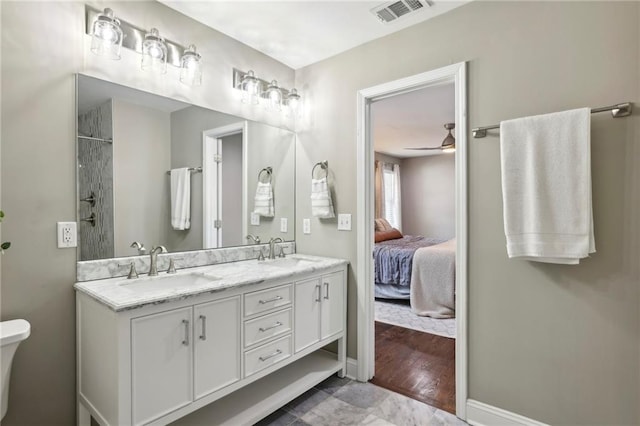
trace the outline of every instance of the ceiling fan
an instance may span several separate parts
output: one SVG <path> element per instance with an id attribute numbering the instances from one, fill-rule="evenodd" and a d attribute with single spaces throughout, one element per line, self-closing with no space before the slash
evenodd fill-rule
<path id="1" fill-rule="evenodd" d="M 442 142 L 441 146 L 437 147 L 428 147 L 408 148 L 404 149 L 411 150 L 440 150 L 444 152 L 455 152 L 455 137 L 451 134 L 451 130 L 455 128 L 455 123 L 447 123 L 443 125 L 445 129 L 448 130 L 448 134 Z"/>

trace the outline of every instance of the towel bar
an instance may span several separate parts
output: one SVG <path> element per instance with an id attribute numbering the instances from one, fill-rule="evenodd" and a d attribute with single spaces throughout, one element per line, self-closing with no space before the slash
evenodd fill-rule
<path id="1" fill-rule="evenodd" d="M 200 173 L 203 171 L 202 168 L 203 167 L 189 167 L 188 170 L 193 173 Z M 171 171 L 167 171 L 166 174 L 169 175 L 171 174 Z"/>
<path id="2" fill-rule="evenodd" d="M 602 112 L 611 111 L 613 118 L 619 118 L 629 116 L 632 112 L 633 104 L 629 102 L 614 105 L 592 109 L 590 113 L 598 113 Z M 479 127 L 472 129 L 472 133 L 474 138 L 483 138 L 487 136 L 487 130 L 499 129 L 501 125 L 493 125 L 489 126 Z"/>

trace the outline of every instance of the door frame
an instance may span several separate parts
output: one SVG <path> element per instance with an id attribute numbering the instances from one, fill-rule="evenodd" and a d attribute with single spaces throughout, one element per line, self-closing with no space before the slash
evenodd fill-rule
<path id="1" fill-rule="evenodd" d="M 222 176 L 222 166 L 216 168 L 215 156 L 218 152 L 221 137 L 242 133 L 242 198 L 243 236 L 247 234 L 247 216 L 248 172 L 247 155 L 248 121 L 241 121 L 227 125 L 206 130 L 202 132 L 203 162 L 202 172 L 203 176 L 203 247 L 208 248 L 207 243 L 215 239 L 219 242 L 215 248 L 220 248 L 221 232 L 216 236 L 214 221 L 220 217 L 221 211 L 221 203 L 217 196 L 213 196 L 212 188 L 217 188 Z"/>
<path id="2" fill-rule="evenodd" d="M 467 290 L 468 219 L 467 214 L 467 109 L 466 62 L 461 62 L 430 71 L 360 90 L 357 95 L 357 292 L 357 380 L 368 381 L 374 376 L 375 360 L 374 293 L 374 266 L 371 253 L 374 239 L 374 152 L 371 134 L 370 105 L 374 101 L 436 85 L 453 82 L 455 87 L 455 135 L 456 141 L 455 164 L 455 181 L 456 279 L 456 341 L 455 345 L 456 403 L 456 415 L 462 419 L 466 419 L 466 411 L 468 370 L 467 351 L 468 340 L 467 331 Z"/>

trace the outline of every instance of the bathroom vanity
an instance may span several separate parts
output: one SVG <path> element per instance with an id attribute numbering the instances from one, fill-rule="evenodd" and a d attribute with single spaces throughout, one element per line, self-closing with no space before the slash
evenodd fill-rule
<path id="1" fill-rule="evenodd" d="M 346 371 L 346 261 L 312 256 L 293 255 L 281 259 L 262 261 L 251 260 L 180 270 L 177 274 L 129 279 L 125 277 L 83 282 L 75 284 L 77 305 L 77 362 L 78 424 L 89 424 L 89 413 L 102 425 L 162 425 L 172 422 L 209 404 L 215 404 L 214 409 L 207 409 L 207 424 L 251 425 L 333 374 L 345 375 Z M 337 353 L 325 350 L 326 345 L 337 341 Z"/>

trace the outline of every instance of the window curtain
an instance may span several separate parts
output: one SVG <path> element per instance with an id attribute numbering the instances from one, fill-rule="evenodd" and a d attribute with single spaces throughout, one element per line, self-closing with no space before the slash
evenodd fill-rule
<path id="1" fill-rule="evenodd" d="M 395 228 L 402 230 L 401 195 L 400 165 L 375 161 L 375 218 L 384 218 Z"/>

